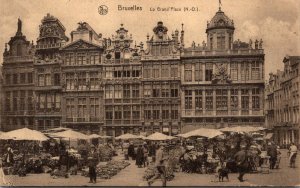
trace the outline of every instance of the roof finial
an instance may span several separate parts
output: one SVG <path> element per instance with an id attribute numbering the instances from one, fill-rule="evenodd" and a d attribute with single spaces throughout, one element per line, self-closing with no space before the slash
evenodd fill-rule
<path id="1" fill-rule="evenodd" d="M 219 0 L 219 11 L 221 11 L 221 7 L 222 5 L 221 0 Z"/>
<path id="2" fill-rule="evenodd" d="M 18 20 L 18 24 L 17 35 L 22 35 L 22 22 L 19 16 Z"/>

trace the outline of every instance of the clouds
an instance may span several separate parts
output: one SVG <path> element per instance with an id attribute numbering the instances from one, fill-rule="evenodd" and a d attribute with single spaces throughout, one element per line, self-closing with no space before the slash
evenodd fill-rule
<path id="1" fill-rule="evenodd" d="M 162 20 L 169 30 L 169 35 L 176 29 L 181 29 L 181 23 L 184 23 L 185 33 L 185 40 L 187 48 L 194 41 L 201 44 L 203 40 L 206 40 L 206 22 L 212 18 L 218 9 L 218 1 L 196 0 L 155 0 L 151 1 L 145 0 L 125 0 L 121 1 L 117 0 L 89 0 L 85 1 L 75 0 L 26 0 L 20 1 L 14 0 L 8 1 L 4 0 L 0 0 L 1 5 L 0 10 L 1 15 L 0 20 L 0 46 L 1 52 L 4 52 L 4 44 L 15 34 L 17 27 L 17 18 L 20 16 L 23 22 L 23 32 L 27 37 L 28 40 L 35 40 L 38 36 L 38 27 L 43 17 L 48 13 L 58 17 L 63 24 L 67 29 L 66 33 L 69 37 L 70 32 L 76 28 L 79 21 L 86 21 L 93 27 L 96 32 L 103 34 L 103 37 L 111 37 L 123 22 L 125 28 L 133 35 L 133 40 L 145 42 L 147 33 L 152 34 L 152 30 L 158 21 Z M 300 55 L 300 20 L 299 16 L 300 8 L 300 0 L 253 0 L 249 1 L 241 0 L 222 0 L 222 9 L 235 23 L 235 39 L 239 39 L 243 41 L 248 42 L 250 38 L 255 39 L 263 38 L 266 57 L 266 75 L 270 72 L 282 67 L 282 59 L 286 54 L 293 55 Z M 170 6 L 181 7 L 192 6 L 200 8 L 198 12 L 162 12 L 150 13 L 149 8 L 158 6 L 165 7 Z M 142 12 L 133 12 L 129 11 L 125 12 L 117 11 L 117 4 L 125 6 L 130 6 L 135 5 L 144 7 Z M 97 9 L 100 4 L 106 4 L 109 8 L 109 14 L 105 16 L 99 16 Z M 0 57 L 2 60 L 2 53 Z"/>

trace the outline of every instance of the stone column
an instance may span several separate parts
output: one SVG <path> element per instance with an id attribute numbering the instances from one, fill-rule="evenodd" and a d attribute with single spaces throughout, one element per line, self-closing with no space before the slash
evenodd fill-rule
<path id="1" fill-rule="evenodd" d="M 228 111 L 228 115 L 231 115 L 231 103 L 230 105 L 231 101 L 230 102 L 231 95 L 230 88 L 228 88 L 227 93 L 228 98 L 227 99 L 228 105 L 227 103 Z"/>
<path id="2" fill-rule="evenodd" d="M 195 82 L 195 63 L 190 64 L 192 65 L 192 82 Z"/>
<path id="3" fill-rule="evenodd" d="M 202 114 L 204 114 L 205 104 L 205 90 L 202 90 Z"/>
<path id="4" fill-rule="evenodd" d="M 195 90 L 192 90 L 192 113 L 195 117 Z"/>
<path id="5" fill-rule="evenodd" d="M 202 65 L 202 80 L 205 81 L 205 63 L 200 64 Z"/>
<path id="6" fill-rule="evenodd" d="M 215 117 L 216 113 L 216 89 L 213 89 L 213 114 Z"/>
<path id="7" fill-rule="evenodd" d="M 241 89 L 238 89 L 238 115 L 241 116 L 241 105 L 242 107 L 241 102 L 242 102 L 241 97 Z"/>
<path id="8" fill-rule="evenodd" d="M 242 80 L 241 79 L 241 62 L 238 62 L 238 81 Z"/>
<path id="9" fill-rule="evenodd" d="M 249 92 L 249 115 L 252 115 L 252 90 L 250 87 Z"/>

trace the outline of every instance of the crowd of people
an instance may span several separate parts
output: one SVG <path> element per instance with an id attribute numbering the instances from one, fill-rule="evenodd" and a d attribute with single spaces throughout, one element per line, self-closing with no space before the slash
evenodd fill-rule
<path id="1" fill-rule="evenodd" d="M 243 182 L 245 173 L 256 170 L 264 165 L 265 159 L 268 156 L 269 169 L 275 169 L 279 168 L 281 157 L 281 152 L 276 144 L 272 141 L 266 142 L 258 142 L 245 136 L 238 136 L 232 137 L 228 136 L 227 140 L 207 139 L 195 140 L 191 141 L 187 140 L 180 140 L 164 142 L 148 142 L 140 141 L 136 143 L 131 141 L 119 142 L 114 143 L 110 142 L 95 145 L 84 142 L 79 143 L 78 147 L 76 148 L 81 160 L 72 157 L 68 151 L 74 149 L 63 142 L 48 141 L 42 144 L 32 142 L 25 145 L 21 145 L 17 142 L 7 143 L 4 147 L 1 163 L 1 167 L 8 167 L 13 166 L 16 162 L 15 157 L 16 153 L 32 153 L 37 154 L 43 152 L 49 153 L 53 156 L 58 156 L 58 161 L 56 165 L 53 169 L 70 171 L 71 167 L 76 167 L 76 171 L 83 166 L 88 166 L 90 182 L 95 184 L 97 178 L 96 167 L 99 162 L 110 160 L 116 153 L 116 147 L 120 147 L 124 154 L 125 160 L 134 160 L 137 168 L 146 168 L 151 162 L 156 167 L 157 174 L 147 181 L 149 186 L 160 177 L 162 180 L 162 185 L 166 187 L 166 162 L 170 157 L 167 151 L 171 144 L 180 147 L 178 162 L 181 171 L 191 173 L 211 173 L 224 174 L 225 178 L 227 172 L 239 172 L 238 180 Z M 298 149 L 296 145 L 292 143 L 288 150 L 290 165 L 291 168 L 295 168 L 295 162 Z M 107 152 L 109 149 L 110 151 L 107 158 L 103 157 L 103 153 Z M 23 163 L 29 162 L 23 154 Z M 104 150 L 102 147 L 106 147 Z"/>

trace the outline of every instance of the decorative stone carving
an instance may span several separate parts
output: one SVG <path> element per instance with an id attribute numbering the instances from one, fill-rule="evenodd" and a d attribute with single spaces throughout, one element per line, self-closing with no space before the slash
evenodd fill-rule
<path id="1" fill-rule="evenodd" d="M 227 68 L 225 63 L 224 65 L 223 63 L 221 64 L 216 64 L 216 73 L 213 74 L 212 82 L 215 84 L 218 83 L 231 83 L 230 77 L 229 76 L 227 72 Z"/>

